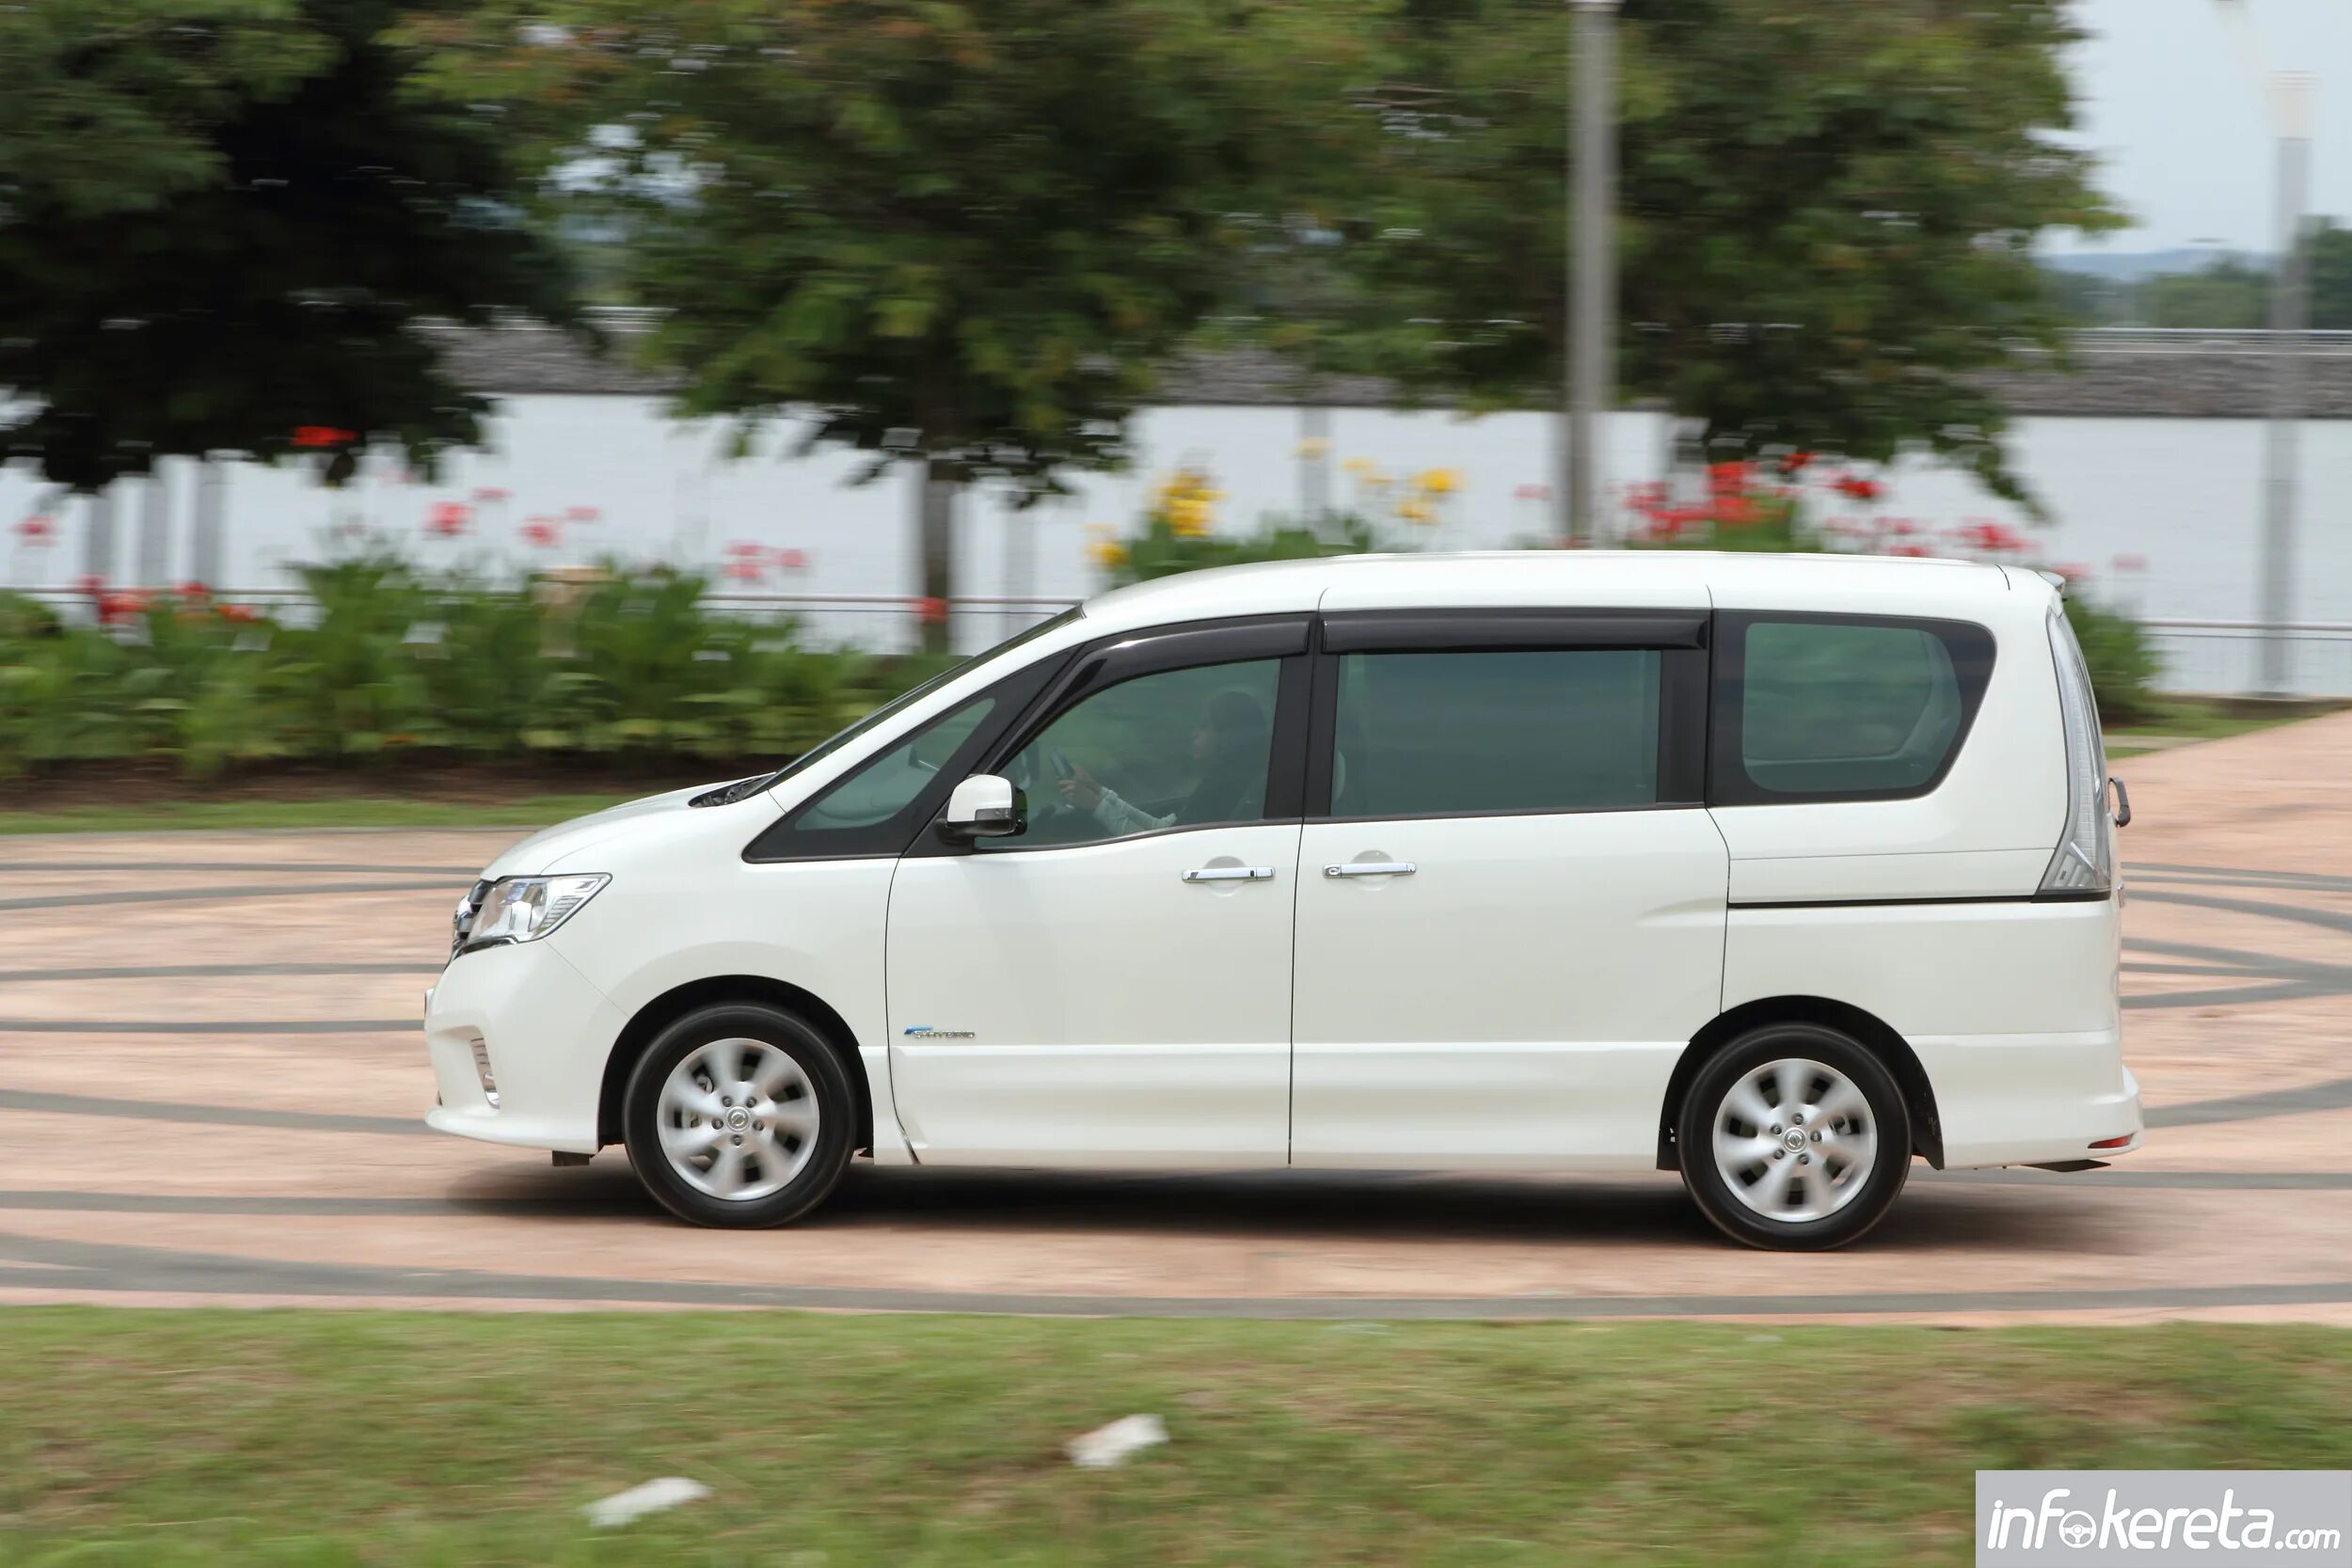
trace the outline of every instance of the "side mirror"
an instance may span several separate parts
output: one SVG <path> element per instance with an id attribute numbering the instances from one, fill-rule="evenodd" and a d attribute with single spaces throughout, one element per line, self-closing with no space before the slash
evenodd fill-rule
<path id="1" fill-rule="evenodd" d="M 1008 779 L 996 775 L 977 774 L 964 778 L 954 789 L 937 825 L 942 836 L 956 841 L 1016 835 L 1025 831 L 1025 795 Z"/>

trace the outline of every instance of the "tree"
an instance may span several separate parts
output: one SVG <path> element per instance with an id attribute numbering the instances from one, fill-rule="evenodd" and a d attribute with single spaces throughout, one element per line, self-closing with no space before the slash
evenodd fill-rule
<path id="1" fill-rule="evenodd" d="M 631 207 L 633 296 L 666 312 L 650 353 L 682 378 L 681 414 L 809 420 L 807 441 L 872 453 L 866 479 L 905 463 L 923 470 L 917 531 L 923 594 L 943 601 L 953 591 L 953 512 L 964 486 L 991 483 L 1027 501 L 1056 492 L 1067 471 L 1120 466 L 1127 421 L 1169 351 L 1232 292 L 1250 250 L 1264 240 L 1276 178 L 1330 132 L 1328 113 L 1292 113 L 1308 103 L 1343 103 L 1339 82 L 1369 56 L 1356 0 L 844 0 L 780 6 L 769 0 L 704 0 L 654 14 L 636 0 L 574 0 L 552 8 L 484 8 L 461 24 L 427 28 L 455 96 L 519 86 L 552 111 L 551 158 L 577 170 L 600 158 L 612 197 Z"/>
<path id="2" fill-rule="evenodd" d="M 1976 379 L 2028 344 L 2058 349 L 2064 318 L 2032 253 L 2036 235 L 2054 226 L 2100 230 L 2117 220 L 2090 185 L 2090 160 L 2056 140 L 2074 118 L 2060 54 L 2077 38 L 2062 1 L 1629 0 L 1624 16 L 1620 376 L 1629 393 L 1663 401 L 1714 456 L 1777 446 L 1880 460 L 1924 449 L 2015 496 L 1998 441 L 2006 415 Z M 1554 0 L 1413 0 L 1405 9 L 1396 71 L 1377 98 L 1380 132 L 1339 255 L 1346 283 L 1321 356 L 1336 368 L 1380 371 L 1476 407 L 1556 406 L 1567 334 L 1564 277 L 1567 8 Z"/>
<path id="3" fill-rule="evenodd" d="M 2352 331 L 2352 231 L 2331 218 L 2321 219 L 2311 241 L 2311 325 L 2317 330 Z"/>
<path id="4" fill-rule="evenodd" d="M 29 7 L 0 13 L 0 51 L 13 118 L 0 128 L 0 382 L 29 405 L 0 425 L 0 456 L 32 462 L 56 482 L 93 491 L 164 456 L 234 450 L 272 460 L 297 448 L 297 429 L 319 431 L 335 450 L 326 477 L 347 476 L 361 443 L 396 441 L 421 466 L 449 446 L 479 443 L 487 401 L 451 383 L 415 325 L 427 317 L 484 322 L 501 306 L 568 320 L 570 298 L 562 259 L 520 217 L 530 192 L 514 178 L 496 115 L 421 99 L 412 88 L 419 56 L 385 38 L 398 12 L 388 0 L 104 0 L 95 7 Z"/>
<path id="5" fill-rule="evenodd" d="M 2222 258 L 2197 272 L 2161 275 L 2145 279 L 2137 292 L 2137 316 L 2153 327 L 2246 330 L 2268 326 L 2275 277 L 2269 266 L 2257 267 L 2233 258 Z"/>

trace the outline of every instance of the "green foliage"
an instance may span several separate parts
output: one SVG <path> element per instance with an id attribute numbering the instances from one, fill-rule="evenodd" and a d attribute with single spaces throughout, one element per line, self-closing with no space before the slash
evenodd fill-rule
<path id="1" fill-rule="evenodd" d="M 612 176 L 596 194 L 629 234 L 624 282 L 634 301 L 665 310 L 649 356 L 680 378 L 681 413 L 739 418 L 745 448 L 763 420 L 807 418 L 802 440 L 867 452 L 866 480 L 903 461 L 926 467 L 922 593 L 953 593 L 954 497 L 966 483 L 993 482 L 1025 501 L 1059 491 L 1064 473 L 1125 464 L 1127 422 L 1179 342 L 1234 296 L 1234 281 L 1280 209 L 1275 194 L 1315 150 L 1317 123 L 1300 106 L 1342 103 L 1343 83 L 1371 71 L 1374 0 L 837 0 L 824 5 L 722 0 L 648 9 L 635 0 L 496 0 L 413 31 L 437 58 L 436 79 L 453 102 L 506 99 L 552 166 L 579 171 L 589 150 Z"/>
<path id="2" fill-rule="evenodd" d="M 2102 721 L 2111 725 L 2149 717 L 2155 711 L 2155 684 L 2160 674 L 2160 662 L 2144 630 L 2137 621 L 2074 594 L 2065 600 L 2066 614 L 2084 653 Z"/>
<path id="3" fill-rule="evenodd" d="M 135 609 L 118 598 L 114 625 L 62 628 L 0 604 L 0 771 L 16 772 L 93 760 L 155 760 L 197 778 L 277 760 L 366 765 L 401 755 L 479 758 L 596 756 L 636 761 L 693 757 L 724 767 L 783 761 L 937 671 L 940 661 L 809 648 L 785 628 L 707 613 L 699 579 L 664 571 L 618 574 L 587 585 L 541 584 L 520 595 L 422 576 L 396 561 L 371 558 L 305 570 L 313 614 L 272 622 L 194 599 L 162 596 Z"/>
<path id="4" fill-rule="evenodd" d="M 2105 229 L 2116 219 L 2090 184 L 2091 159 L 2058 141 L 2074 119 L 2062 55 L 2078 35 L 2061 0 L 1960 7 L 1938 0 L 1632 0 L 1624 12 L 1620 371 L 1629 393 L 1658 398 L 1691 423 L 1694 446 L 1716 457 L 1783 446 L 1881 462 L 1915 449 L 1973 471 L 2000 494 L 2017 493 L 1998 443 L 2007 415 L 1977 379 L 2029 343 L 2057 347 L 2063 323 L 2034 258 L 2035 238 L 2048 228 Z M 1486 407 L 1555 405 L 1565 345 L 1564 193 L 1569 11 L 1555 0 L 1430 0 L 1405 8 L 1397 63 L 1363 124 L 1359 198 L 1336 214 L 1338 281 L 1321 295 L 1326 364 L 1379 372 Z"/>
<path id="5" fill-rule="evenodd" d="M 351 434 L 332 442 L 326 477 L 344 477 L 359 440 L 397 442 L 422 467 L 450 446 L 478 444 L 487 402 L 452 382 L 414 325 L 427 317 L 484 322 L 500 306 L 566 320 L 570 297 L 563 254 L 531 230 L 497 108 L 440 103 L 414 91 L 417 55 L 386 40 L 401 0 L 103 0 L 0 8 L 0 382 L 27 403 L 0 424 L 0 458 L 33 462 L 53 481 L 90 490 L 165 456 L 230 450 L 275 460 L 294 450 L 297 427 Z M 418 0 L 410 8 L 450 10 L 458 0 Z"/>
<path id="6" fill-rule="evenodd" d="M 2131 284 L 2053 271 L 2051 282 L 2070 320 L 2082 325 L 2131 325 L 2211 330 L 2248 330 L 2269 326 L 2276 275 L 2266 261 L 2257 264 L 2237 257 L 2220 257 L 2198 271 L 2157 275 Z M 2310 326 L 2318 330 L 2352 331 L 2352 230 L 2330 217 L 2316 221 L 2310 241 Z"/>
<path id="7" fill-rule="evenodd" d="M 1254 533 L 1212 534 L 1179 531 L 1164 514 L 1147 516 L 1141 533 L 1115 546 L 1104 560 L 1112 583 L 1121 585 L 1210 567 L 1364 553 L 1379 548 L 1372 528 L 1360 517 L 1336 514 L 1312 526 L 1283 518 L 1270 518 Z"/>
<path id="8" fill-rule="evenodd" d="M 2135 293 L 2132 310 L 2138 323 L 2156 327 L 2246 330 L 2268 325 L 2273 290 L 2271 272 L 2232 258 L 2217 261 L 2201 272 L 2161 276 L 2145 280 Z"/>
<path id="9" fill-rule="evenodd" d="M 520 90 L 553 160 L 576 156 L 596 128 L 628 121 L 635 144 L 604 151 L 615 174 L 606 192 L 634 230 L 629 281 L 637 300 L 670 311 L 652 353 L 684 378 L 684 411 L 758 418 L 815 409 L 815 439 L 894 458 L 936 458 L 954 480 L 993 479 L 1042 493 L 1061 468 L 1114 466 L 1123 459 L 1123 426 L 1161 359 L 1230 289 L 1230 275 L 1257 239 L 1262 198 L 1295 144 L 1282 134 L 1284 111 L 1367 57 L 1347 19 L 1362 3 L 1214 5 L 1205 0 L 993 0 L 987 6 L 882 1 L 800 6 L 725 0 L 650 13 L 632 0 L 534 1 L 477 7 L 466 24 L 431 28 L 442 86 L 455 97 Z"/>

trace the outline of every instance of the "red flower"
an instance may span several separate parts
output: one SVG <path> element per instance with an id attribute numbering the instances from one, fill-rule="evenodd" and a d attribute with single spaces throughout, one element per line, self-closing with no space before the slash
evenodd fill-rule
<path id="1" fill-rule="evenodd" d="M 518 532 L 525 542 L 537 547 L 552 547 L 560 542 L 560 529 L 553 520 L 546 517 L 533 517 L 524 523 Z"/>
<path id="2" fill-rule="evenodd" d="M 1535 483 L 1525 483 L 1518 486 L 1514 492 L 1515 499 L 1523 502 L 1549 502 L 1551 498 L 1550 488 L 1547 485 Z"/>
<path id="3" fill-rule="evenodd" d="M 1783 477 L 1794 477 L 1814 462 L 1815 454 L 1808 451 L 1797 451 L 1785 454 L 1780 460 L 1779 468 Z"/>
<path id="4" fill-rule="evenodd" d="M 453 538 L 466 533 L 471 519 L 471 510 L 461 502 L 446 501 L 434 504 L 429 510 L 425 525 L 427 531 L 437 537 Z"/>
<path id="5" fill-rule="evenodd" d="M 300 449 L 328 449 L 343 447 L 355 443 L 358 437 L 355 432 L 336 427 L 315 426 L 299 426 L 293 432 L 292 444 Z"/>
<path id="6" fill-rule="evenodd" d="M 577 523 L 591 523 L 599 520 L 600 513 L 598 509 L 593 506 L 580 506 L 577 505 L 566 508 L 564 514 L 564 520 Z"/>
<path id="7" fill-rule="evenodd" d="M 1855 501 L 1867 503 L 1878 501 L 1883 494 L 1883 488 L 1879 483 L 1865 477 L 1848 474 L 1840 476 L 1835 483 L 1835 487 L 1838 493 Z"/>
<path id="8" fill-rule="evenodd" d="M 782 570 L 797 572 L 805 569 L 808 563 L 808 556 L 803 550 L 788 547 L 776 550 L 774 558 L 775 565 Z"/>
<path id="9" fill-rule="evenodd" d="M 76 590 L 86 596 L 97 597 L 104 592 L 104 578 L 97 574 L 85 574 L 76 579 Z"/>
<path id="10" fill-rule="evenodd" d="M 2051 565 L 2048 569 L 2055 572 L 2071 583 L 2086 581 L 2090 575 L 2090 570 L 2086 564 L 2067 562 L 2058 562 Z"/>
<path id="11" fill-rule="evenodd" d="M 1750 467 L 1745 461 L 1732 461 L 1709 465 L 1707 471 L 1710 491 L 1718 496 L 1745 490 L 1750 481 Z"/>
<path id="12" fill-rule="evenodd" d="M 1972 548 L 1987 553 L 2008 553 L 2025 549 L 2028 543 L 2023 535 L 2000 523 L 1990 519 L 1976 519 L 1956 530 L 1956 536 Z"/>
<path id="13" fill-rule="evenodd" d="M 103 625 L 118 625 L 136 620 L 148 606 L 148 594 L 135 589 L 100 594 L 97 604 L 98 618 Z"/>
<path id="14" fill-rule="evenodd" d="M 215 611 L 222 621 L 237 624 L 259 624 L 263 618 L 260 612 L 251 607 L 233 603 L 224 603 L 215 606 Z"/>
<path id="15" fill-rule="evenodd" d="M 1904 545 L 1892 547 L 1886 553 L 1892 556 L 1916 559 L 1929 558 L 1932 552 L 1926 546 L 1918 545 Z"/>
<path id="16" fill-rule="evenodd" d="M 738 558 L 725 563 L 723 573 L 729 579 L 748 583 L 757 583 L 763 580 L 764 573 L 759 562 L 751 558 Z"/>
<path id="17" fill-rule="evenodd" d="M 937 596 L 924 596 L 916 601 L 917 617 L 921 624 L 928 626 L 946 625 L 949 617 L 949 604 L 946 598 Z"/>
<path id="18" fill-rule="evenodd" d="M 472 493 L 472 500 L 478 505 L 492 505 L 501 503 L 511 499 L 510 492 L 506 489 L 495 486 L 483 486 L 475 489 Z"/>
<path id="19" fill-rule="evenodd" d="M 44 545 L 53 539 L 56 530 L 55 520 L 51 516 L 37 514 L 26 516 L 15 525 L 15 531 L 21 539 L 32 544 Z"/>
<path id="20" fill-rule="evenodd" d="M 2144 573 L 2148 567 L 2145 556 L 2136 554 L 2119 554 L 2113 558 L 2112 566 L 2117 573 L 2130 574 Z"/>

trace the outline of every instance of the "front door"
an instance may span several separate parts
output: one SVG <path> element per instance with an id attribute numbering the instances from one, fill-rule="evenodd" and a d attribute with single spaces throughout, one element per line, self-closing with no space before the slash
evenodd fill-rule
<path id="1" fill-rule="evenodd" d="M 1027 798 L 1026 831 L 959 849 L 927 841 L 899 863 L 890 899 L 886 977 L 894 1103 L 919 1158 L 930 1163 L 1277 1165 L 1286 1159 L 1290 1081 L 1291 941 L 1299 837 L 1298 778 L 1306 699 L 1305 623 L 1295 619 L 1132 640 L 1073 667 L 1072 688 L 982 769 L 1009 776 Z"/>
<path id="2" fill-rule="evenodd" d="M 1303 839 L 1295 961 L 1294 1163 L 1318 1166 L 1640 1168 L 1655 1161 L 1661 1102 L 1677 1056 L 1719 1008 L 1728 853 L 1699 799 L 1705 674 L 1702 617 L 1682 616 L 1645 630 L 1637 618 L 1580 635 L 1575 624 L 1530 627 L 1515 647 L 1476 646 L 1482 629 L 1468 622 L 1454 645 L 1441 624 L 1350 630 L 1336 617 L 1318 696 L 1317 750 Z"/>

